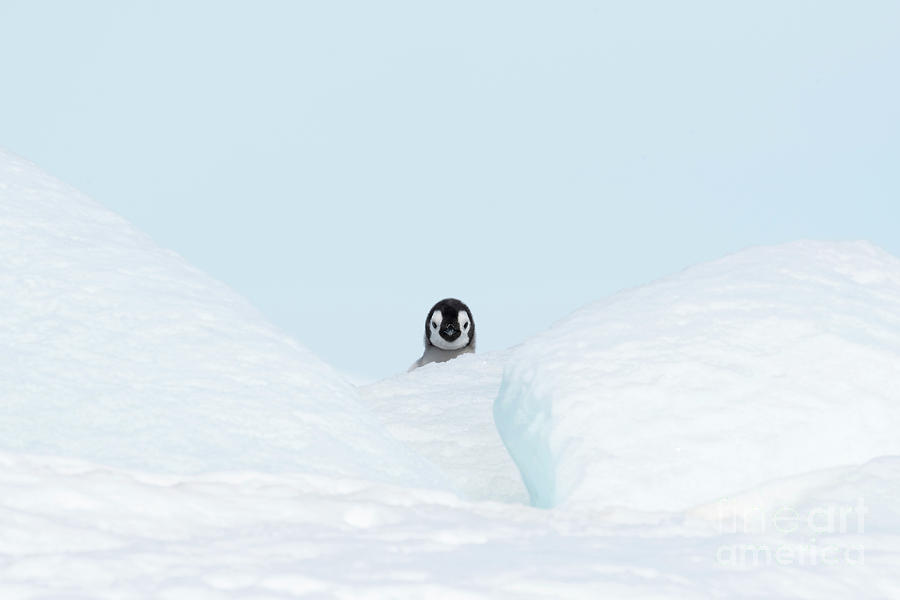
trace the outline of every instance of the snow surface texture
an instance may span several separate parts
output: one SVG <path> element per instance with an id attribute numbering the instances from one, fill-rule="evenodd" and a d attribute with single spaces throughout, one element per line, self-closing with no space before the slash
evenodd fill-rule
<path id="1" fill-rule="evenodd" d="M 275 331 L 228 289 L 197 272 L 101 208 L 18 159 L 0 153 L 0 581 L 0 599 L 155 599 L 168 600 L 326 598 L 544 599 L 569 598 L 897 598 L 900 590 L 900 458 L 889 455 L 842 467 L 880 450 L 893 413 L 883 402 L 895 389 L 884 368 L 894 360 L 896 261 L 865 245 L 810 244 L 754 250 L 587 309 L 522 348 L 432 365 L 356 390 L 300 346 Z M 491 421 L 491 405 L 503 379 L 503 392 L 495 406 L 507 440 L 535 492 L 535 465 L 559 479 L 580 468 L 583 488 L 568 480 L 570 497 L 591 496 L 598 501 L 548 511 L 498 501 L 525 500 L 524 486 Z M 684 490 L 645 475 L 672 457 L 635 451 L 646 444 L 681 449 L 705 461 L 685 475 Z M 592 389 L 609 392 L 607 378 L 632 395 L 603 414 L 620 432 L 578 402 Z M 760 452 L 778 464 L 765 469 L 752 461 L 723 476 L 719 456 L 735 443 L 751 458 Z M 754 408 L 795 427 L 789 434 L 762 437 Z M 617 361 L 593 362 L 604 334 L 623 352 Z M 616 507 L 596 480 L 604 468 L 617 497 L 633 496 L 631 507 Z M 781 437 L 807 438 L 825 453 L 818 463 Z M 838 391 L 861 391 L 855 413 L 832 406 Z M 630 432 L 636 442 L 612 457 L 597 450 Z M 812 371 L 789 352 L 800 347 L 831 368 Z M 845 420 L 802 413 L 818 400 Z M 751 405 L 738 415 L 709 389 Z M 674 390 L 675 403 L 666 428 L 660 396 Z M 777 361 L 769 356 L 773 334 L 789 342 Z M 871 436 L 863 450 L 851 448 L 864 424 Z M 678 381 L 698 389 L 693 409 Z M 688 344 L 705 332 L 709 355 Z M 755 486 L 719 499 L 719 490 L 745 484 Z M 565 402 L 583 424 L 562 418 Z M 785 411 L 774 411 L 772 395 L 783 397 Z M 551 342 L 578 333 L 568 346 Z M 567 445 L 562 434 L 583 436 Z"/>
<path id="2" fill-rule="evenodd" d="M 168 472 L 191 473 L 221 469 L 250 469 L 310 472 L 429 484 L 438 482 L 433 466 L 405 451 L 358 402 L 357 390 L 305 349 L 272 328 L 253 308 L 229 289 L 192 268 L 172 252 L 164 251 L 121 219 L 22 160 L 0 152 L 0 332 L 0 449 L 84 458 L 111 465 Z"/>
<path id="3" fill-rule="evenodd" d="M 150 598 L 166 600 L 325 598 L 443 599 L 750 598 L 896 598 L 900 588 L 900 458 L 886 458 L 861 467 L 838 470 L 771 493 L 765 501 L 789 499 L 805 519 L 795 532 L 758 531 L 715 520 L 716 507 L 706 516 L 609 510 L 602 513 L 548 511 L 497 503 L 465 503 L 448 493 L 387 486 L 348 479 L 303 475 L 240 473 L 177 477 L 120 471 L 76 461 L 0 454 L 0 597 L 5 599 Z M 809 506 L 823 514 L 831 507 L 855 506 L 860 496 L 869 501 L 863 535 L 853 515 L 845 532 L 814 517 L 812 530 L 805 524 Z M 777 551 L 783 564 L 773 561 Z"/>
<path id="4" fill-rule="evenodd" d="M 511 357 L 495 407 L 496 422 L 525 479 L 534 504 L 540 506 L 628 507 L 648 510 L 685 509 L 773 479 L 834 466 L 859 464 L 879 456 L 900 453 L 900 260 L 867 243 L 800 242 L 781 246 L 750 249 L 586 307 L 517 349 Z"/>
<path id="5" fill-rule="evenodd" d="M 468 499 L 528 503 L 528 498 L 518 470 L 502 442 L 493 421 L 492 406 L 500 385 L 504 365 L 508 352 L 462 356 L 445 363 L 433 363 L 404 374 L 361 388 L 363 400 L 374 412 L 392 435 L 439 467 L 455 488 Z"/>

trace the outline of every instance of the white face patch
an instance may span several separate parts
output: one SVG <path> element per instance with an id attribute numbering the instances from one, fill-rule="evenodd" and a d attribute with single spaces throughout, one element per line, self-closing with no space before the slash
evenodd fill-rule
<path id="1" fill-rule="evenodd" d="M 441 310 L 435 310 L 432 316 L 431 320 L 429 324 L 429 334 L 439 331 L 442 323 L 443 317 Z"/>
<path id="2" fill-rule="evenodd" d="M 436 347 L 445 350 L 458 350 L 468 345 L 470 339 L 470 335 L 469 331 L 470 327 L 468 315 L 464 311 L 460 312 L 458 317 L 459 321 L 456 324 L 460 332 L 460 336 L 451 342 L 444 339 L 440 334 L 443 318 L 441 311 L 437 310 L 433 313 L 429 326 L 429 341 Z"/>

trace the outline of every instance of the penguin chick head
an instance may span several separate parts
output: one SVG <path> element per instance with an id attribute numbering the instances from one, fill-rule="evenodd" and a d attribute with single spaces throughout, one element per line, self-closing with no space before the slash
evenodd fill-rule
<path id="1" fill-rule="evenodd" d="M 436 303 L 429 312 L 425 324 L 425 347 L 431 345 L 442 350 L 458 350 L 474 344 L 475 336 L 475 327 L 471 312 L 463 302 L 453 298 L 447 298 Z"/>

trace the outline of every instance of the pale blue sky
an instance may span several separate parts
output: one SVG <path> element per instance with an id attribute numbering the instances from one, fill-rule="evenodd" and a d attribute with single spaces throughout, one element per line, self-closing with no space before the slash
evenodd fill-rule
<path id="1" fill-rule="evenodd" d="M 591 300 L 750 245 L 805 238 L 868 239 L 900 255 L 900 3 L 896 2 L 300 2 L 60 2 L 0 0 L 0 145 L 26 157 L 126 217 L 160 242 L 245 295 L 277 324 L 340 369 L 374 378 L 403 370 L 419 356 L 424 315 L 434 300 L 454 295 L 471 304 L 478 326 L 480 351 L 513 346 Z"/>

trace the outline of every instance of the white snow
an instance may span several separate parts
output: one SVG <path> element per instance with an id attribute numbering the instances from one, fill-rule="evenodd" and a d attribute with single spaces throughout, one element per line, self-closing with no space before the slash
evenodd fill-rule
<path id="1" fill-rule="evenodd" d="M 752 513 L 747 523 L 676 513 L 547 511 L 497 503 L 466 503 L 449 494 L 325 476 L 251 473 L 211 474 L 179 477 L 120 471 L 78 461 L 0 454 L 0 597 L 10 600 L 30 598 L 161 598 L 165 599 L 284 598 L 712 598 L 889 598 L 900 592 L 900 483 L 900 458 L 890 458 L 818 477 L 814 485 L 800 486 L 791 497 L 798 512 L 797 525 L 756 531 Z M 861 532 L 854 515 L 844 531 L 819 517 L 831 506 L 855 506 L 862 496 L 868 508 Z"/>
<path id="2" fill-rule="evenodd" d="M 517 349 L 509 363 L 495 408 L 498 427 L 522 472 L 534 505 L 547 506 L 627 507 L 650 510 L 685 509 L 772 479 L 835 466 L 859 464 L 885 454 L 900 454 L 900 379 L 900 260 L 867 243 L 799 242 L 780 246 L 750 249 L 588 306 Z"/>
<path id="3" fill-rule="evenodd" d="M 508 352 L 465 356 L 357 389 L 270 325 L 234 293 L 188 266 L 100 207 L 21 160 L 0 152 L 0 596 L 4 600 L 382 598 L 489 599 L 588 598 L 900 598 L 900 456 L 889 434 L 898 417 L 891 400 L 896 398 L 899 261 L 866 244 L 805 243 L 751 250 L 587 307 L 542 335 Z M 505 442 L 519 463 L 535 503 L 559 505 L 549 510 L 533 508 Z"/>
<path id="4" fill-rule="evenodd" d="M 431 363 L 407 373 L 361 388 L 362 400 L 378 417 L 392 435 L 439 467 L 460 494 L 471 500 L 494 500 L 506 502 L 527 503 L 528 497 L 518 470 L 505 448 L 494 424 L 492 406 L 500 386 L 502 372 L 508 353 L 466 354 L 444 363 Z"/>
<path id="5" fill-rule="evenodd" d="M 0 151 L 0 332 L 0 450 L 78 457 L 116 466 L 180 473 L 236 469 L 314 472 L 436 485 L 435 469 L 392 439 L 358 401 L 356 389 L 300 345 L 275 330 L 233 291 L 189 266 L 175 254 L 163 250 L 112 213 L 21 160 Z"/>

